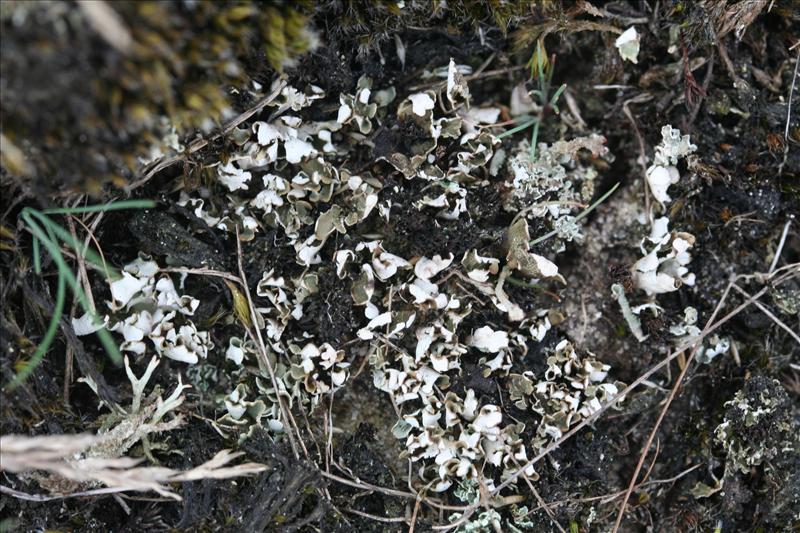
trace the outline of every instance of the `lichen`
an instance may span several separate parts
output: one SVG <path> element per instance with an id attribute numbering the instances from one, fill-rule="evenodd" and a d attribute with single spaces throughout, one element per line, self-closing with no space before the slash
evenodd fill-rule
<path id="1" fill-rule="evenodd" d="M 798 453 L 797 423 L 791 415 L 790 399 L 778 381 L 762 377 L 754 377 L 746 382 L 743 388 L 736 393 L 733 398 L 725 403 L 726 410 L 724 420 L 714 431 L 715 438 L 722 447 L 726 455 L 726 462 L 730 467 L 743 473 L 748 473 L 754 467 L 769 463 L 781 454 Z"/>

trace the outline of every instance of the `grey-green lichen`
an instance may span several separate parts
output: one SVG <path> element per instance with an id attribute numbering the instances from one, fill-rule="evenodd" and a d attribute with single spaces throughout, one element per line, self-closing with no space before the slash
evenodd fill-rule
<path id="1" fill-rule="evenodd" d="M 746 474 L 754 467 L 769 463 L 784 454 L 797 454 L 800 442 L 797 422 L 792 415 L 791 402 L 786 392 L 777 380 L 773 380 L 763 377 L 754 377 L 746 382 L 743 388 L 735 394 L 731 400 L 725 403 L 727 409 L 723 422 L 714 430 L 715 437 L 725 451 L 727 464 L 734 469 Z"/>

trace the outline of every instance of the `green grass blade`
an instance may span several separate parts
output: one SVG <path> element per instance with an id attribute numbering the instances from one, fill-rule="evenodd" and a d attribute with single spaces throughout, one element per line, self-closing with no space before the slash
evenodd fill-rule
<path id="1" fill-rule="evenodd" d="M 55 338 L 63 312 L 66 293 L 66 281 L 64 275 L 59 275 L 57 289 L 56 300 L 51 319 L 44 336 L 42 340 L 31 358 L 19 372 L 15 374 L 8 386 L 11 391 L 24 382 L 41 362 Z"/>
<path id="2" fill-rule="evenodd" d="M 42 225 L 52 232 L 61 240 L 73 248 L 82 252 L 83 258 L 105 272 L 107 277 L 113 280 L 118 279 L 122 276 L 117 270 L 108 266 L 99 255 L 98 253 L 89 248 L 84 248 L 82 243 L 74 238 L 69 232 L 41 212 L 33 210 L 28 212 L 40 221 Z"/>
<path id="3" fill-rule="evenodd" d="M 33 260 L 34 270 L 37 275 L 41 275 L 41 263 L 40 244 L 38 238 L 34 236 L 32 244 L 33 254 Z"/>
<path id="4" fill-rule="evenodd" d="M 566 84 L 562 84 L 557 90 L 552 97 L 551 96 L 550 103 L 551 107 L 555 105 L 558 99 L 564 91 L 566 89 L 567 85 Z"/>
<path id="5" fill-rule="evenodd" d="M 513 285 L 519 286 L 536 290 L 540 290 L 544 287 L 542 285 L 529 282 L 510 276 L 506 277 L 506 281 Z"/>
<path id="6" fill-rule="evenodd" d="M 151 200 L 125 200 L 114 202 L 108 204 L 71 208 L 58 208 L 48 209 L 41 211 L 44 214 L 80 214 L 128 209 L 148 209 L 156 206 L 156 202 Z"/>
<path id="7" fill-rule="evenodd" d="M 533 96 L 536 96 L 537 98 L 540 102 L 546 99 L 545 93 L 543 93 L 541 89 L 535 89 L 530 91 L 529 90 L 529 94 Z"/>
<path id="8" fill-rule="evenodd" d="M 552 56 L 553 61 L 547 66 L 546 71 L 546 84 L 548 88 L 549 88 L 552 82 L 552 80 L 554 72 L 554 67 L 555 55 Z"/>
<path id="9" fill-rule="evenodd" d="M 586 209 L 576 216 L 576 222 L 584 218 L 594 210 L 598 206 L 606 200 L 609 196 L 615 192 L 620 185 L 620 182 L 617 182 L 611 189 L 604 194 L 596 201 Z"/>
<path id="10" fill-rule="evenodd" d="M 535 118 L 528 121 L 502 133 L 497 136 L 500 139 L 504 138 L 526 129 L 532 125 L 538 123 L 538 119 Z"/>
<path id="11" fill-rule="evenodd" d="M 80 284 L 62 255 L 57 243 L 49 239 L 40 226 L 27 214 L 23 213 L 23 218 L 27 223 L 35 237 L 38 237 L 53 259 L 59 270 L 59 279 L 64 279 L 73 292 L 81 307 L 85 312 L 91 315 L 93 320 L 98 320 L 97 314 L 91 306 Z M 112 361 L 118 364 L 122 363 L 122 355 L 107 330 L 97 330 L 98 337 Z M 40 215 L 46 221 L 51 223 L 56 228 L 64 230 L 44 216 Z"/>
<path id="12" fill-rule="evenodd" d="M 122 363 L 123 357 L 120 351 L 117 343 L 113 338 L 108 330 L 104 327 L 95 332 L 100 342 L 111 360 L 118 365 Z M 96 314 L 92 312 L 93 315 L 92 320 L 100 320 Z"/>
<path id="13" fill-rule="evenodd" d="M 577 222 L 584 218 L 603 202 L 619 187 L 620 183 L 618 181 L 612 188 L 586 209 L 576 216 L 575 221 Z M 558 231 L 552 230 L 546 234 L 530 242 L 530 246 L 533 246 L 542 242 L 556 235 Z"/>

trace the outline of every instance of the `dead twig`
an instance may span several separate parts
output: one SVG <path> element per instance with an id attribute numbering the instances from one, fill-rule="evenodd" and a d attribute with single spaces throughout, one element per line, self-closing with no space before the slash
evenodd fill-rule
<path id="1" fill-rule="evenodd" d="M 733 216 L 725 222 L 723 227 L 727 227 L 734 222 L 737 223 L 738 227 L 744 222 L 748 222 L 764 224 L 767 222 L 756 218 L 748 218 L 752 215 L 758 212 L 755 210 L 749 212 L 744 213 Z"/>
<path id="2" fill-rule="evenodd" d="M 646 151 L 644 138 L 639 129 L 636 121 L 630 108 L 630 104 L 647 102 L 655 98 L 649 94 L 640 94 L 625 101 L 622 106 L 623 112 L 630 122 L 633 127 L 638 143 L 639 149 L 639 157 L 636 162 L 642 167 L 642 176 L 644 178 L 648 166 L 647 163 Z M 652 226 L 652 213 L 650 207 L 651 203 L 649 187 L 646 179 L 643 179 L 643 183 L 645 199 L 645 210 Z"/>
<path id="3" fill-rule="evenodd" d="M 797 56 L 795 60 L 795 66 L 793 76 L 792 83 L 790 87 L 790 91 L 788 100 L 787 105 L 787 117 L 784 134 L 784 137 L 787 144 L 785 150 L 789 151 L 788 150 L 789 135 L 789 131 L 791 120 L 791 115 L 793 96 L 794 90 L 796 83 L 798 75 L 798 65 L 800 65 L 800 50 L 798 50 Z"/>
<path id="4" fill-rule="evenodd" d="M 786 240 L 787 239 L 788 231 L 792 221 L 790 220 L 785 224 L 778 246 L 776 250 L 775 255 L 772 261 L 768 272 L 770 273 L 774 272 L 776 268 Z"/>
<path id="5" fill-rule="evenodd" d="M 207 139 L 198 139 L 192 142 L 183 153 L 174 156 L 161 158 L 161 159 L 148 165 L 142 177 L 128 186 L 127 191 L 129 192 L 145 184 L 156 175 L 163 170 L 177 163 L 186 159 L 212 142 L 225 136 L 251 117 L 259 112 L 277 98 L 286 85 L 286 80 L 280 80 L 276 87 L 270 94 L 263 98 L 255 105 L 226 124 L 219 133 Z"/>
<path id="6" fill-rule="evenodd" d="M 524 480 L 540 506 L 545 512 L 558 530 L 563 533 L 567 533 L 558 522 L 551 508 L 544 500 L 532 483 L 527 475 L 524 472 L 522 475 Z M 514 461 L 519 468 L 519 463 L 515 458 Z"/>
<path id="7" fill-rule="evenodd" d="M 786 104 L 786 127 L 783 131 L 783 160 L 779 166 L 778 164 L 778 176 L 783 176 L 783 168 L 789 156 L 789 143 L 792 142 L 789 136 L 789 126 L 792 121 L 792 100 L 794 97 L 794 87 L 797 83 L 797 66 L 800 65 L 800 50 L 797 50 L 797 56 L 794 61 L 794 73 L 792 76 L 792 84 L 789 90 L 789 100 Z"/>
<path id="8" fill-rule="evenodd" d="M 288 429 L 287 433 L 296 460 L 300 457 L 295 436 L 292 432 L 293 418 L 282 397 L 276 376 L 272 365 L 267 354 L 267 350 L 259 326 L 258 328 L 257 314 L 247 282 L 243 266 L 241 243 L 239 236 L 238 226 L 236 230 L 237 254 L 237 259 L 241 282 L 247 301 L 250 314 L 258 349 L 257 353 L 260 359 L 260 364 L 267 368 L 271 381 L 276 393 L 277 400 Z M 308 453 L 300 438 L 300 443 L 305 451 L 306 458 Z M 295 423 L 293 429 L 299 433 Z"/>
<path id="9" fill-rule="evenodd" d="M 800 345 L 800 336 L 772 313 L 767 307 L 759 302 L 754 302 L 755 306 L 780 327 L 786 331 Z M 750 297 L 750 294 L 736 284 L 734 282 L 733 288 L 746 297 Z"/>
<path id="10" fill-rule="evenodd" d="M 419 495 L 399 490 L 386 488 L 360 481 L 353 481 L 343 477 L 328 472 L 320 471 L 320 474 L 324 477 L 345 485 L 356 488 L 378 492 L 390 496 L 416 500 Z M 428 497 L 423 497 L 423 502 L 430 506 L 449 511 L 465 511 L 470 508 L 467 506 L 457 506 L 442 504 Z"/>
<path id="11" fill-rule="evenodd" d="M 603 504 L 607 504 L 624 495 L 627 490 L 623 489 L 613 493 L 597 496 L 578 498 L 573 498 L 549 502 L 547 505 L 554 507 L 566 504 L 572 504 L 599 501 Z M 651 480 L 637 484 L 635 490 L 656 485 L 663 484 L 672 483 L 684 477 L 702 466 L 706 463 L 699 463 L 688 468 L 673 477 L 662 479 Z M 530 510 L 525 516 L 529 516 L 540 509 L 540 506 Z"/>
<path id="12" fill-rule="evenodd" d="M 417 498 L 416 498 L 413 510 L 411 517 L 411 522 L 409 528 L 409 533 L 414 533 L 417 517 L 421 502 L 423 498 L 419 493 Z"/>
<path id="13" fill-rule="evenodd" d="M 218 277 L 232 281 L 244 287 L 243 281 L 239 277 L 227 272 L 215 270 L 207 268 L 198 268 L 176 267 L 168 267 L 166 268 L 159 268 L 160 272 L 185 274 Z"/>
<path id="14" fill-rule="evenodd" d="M 612 533 L 616 533 L 620 527 L 626 506 L 637 480 L 648 451 L 663 420 L 693 360 L 697 350 L 702 345 L 698 342 L 691 351 L 688 358 L 683 366 L 651 431 L 645 444 L 642 448 L 639 460 L 627 488 L 616 519 Z M 735 284 L 732 279 L 727 286 L 714 311 L 708 321 L 701 336 L 705 333 L 706 335 L 716 316 L 730 293 L 730 289 Z M 759 294 L 759 296 L 766 292 L 766 287 Z"/>
<path id="15" fill-rule="evenodd" d="M 736 69 L 727 52 L 727 47 L 723 39 L 719 38 L 717 41 L 717 51 L 733 83 L 734 88 L 739 89 L 747 87 L 747 83 L 736 73 Z"/>
<path id="16" fill-rule="evenodd" d="M 702 89 L 701 97 L 697 104 L 693 106 L 691 115 L 688 121 L 688 126 L 691 126 L 695 121 L 701 107 L 703 99 L 706 97 L 711 82 L 713 77 L 714 61 L 714 56 L 712 55 L 709 59 L 707 69 L 701 89 Z"/>
<path id="17" fill-rule="evenodd" d="M 380 522 L 387 523 L 394 523 L 407 522 L 407 519 L 402 517 L 388 518 L 382 517 L 350 508 L 343 508 L 344 511 Z"/>

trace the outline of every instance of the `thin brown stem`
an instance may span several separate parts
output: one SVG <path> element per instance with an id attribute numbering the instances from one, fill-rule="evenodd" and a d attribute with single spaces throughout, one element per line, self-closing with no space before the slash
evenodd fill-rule
<path id="1" fill-rule="evenodd" d="M 263 98 L 255 105 L 226 124 L 219 133 L 207 139 L 199 139 L 192 142 L 184 153 L 169 157 L 162 158 L 148 166 L 143 176 L 139 179 L 131 184 L 127 187 L 128 191 L 141 187 L 161 171 L 177 163 L 186 159 L 191 155 L 200 150 L 212 142 L 227 135 L 243 122 L 247 120 L 275 100 L 286 85 L 286 80 L 280 80 L 275 88 L 270 94 Z"/>
<path id="2" fill-rule="evenodd" d="M 237 227 L 236 231 L 237 251 L 237 259 L 241 282 L 246 296 L 257 343 L 258 349 L 257 353 L 260 357 L 260 363 L 267 368 L 275 391 L 277 400 L 287 427 L 287 434 L 289 438 L 292 449 L 296 459 L 300 458 L 292 427 L 293 419 L 282 397 L 276 376 L 272 365 L 267 354 L 267 350 L 259 326 L 258 328 L 257 314 L 247 282 L 243 266 L 241 244 Z"/>

